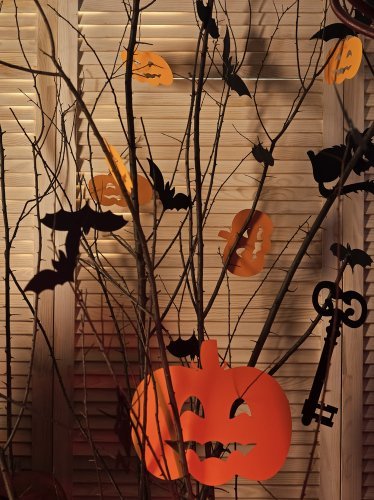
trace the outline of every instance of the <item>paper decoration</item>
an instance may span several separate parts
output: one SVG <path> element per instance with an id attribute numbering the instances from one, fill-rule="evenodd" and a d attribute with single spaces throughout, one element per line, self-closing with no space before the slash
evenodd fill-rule
<path id="1" fill-rule="evenodd" d="M 351 266 L 352 270 L 357 264 L 364 268 L 368 266 L 370 267 L 373 261 L 371 257 L 364 251 L 360 249 L 352 249 L 348 243 L 346 247 L 343 244 L 335 243 L 331 245 L 330 249 L 334 256 L 338 257 L 340 261 L 347 259 L 347 264 Z"/>
<path id="2" fill-rule="evenodd" d="M 230 37 L 228 28 L 226 28 L 226 32 L 224 40 L 223 61 L 223 78 L 229 87 L 231 89 L 235 91 L 239 96 L 246 95 L 252 97 L 245 83 L 242 79 L 236 72 L 235 65 L 232 64 L 232 56 L 230 56 Z"/>
<path id="3" fill-rule="evenodd" d="M 268 149 L 264 147 L 260 141 L 258 141 L 258 144 L 255 144 L 252 149 L 252 154 L 256 161 L 260 163 L 263 163 L 269 166 L 274 166 L 274 159 L 272 155 Z"/>
<path id="4" fill-rule="evenodd" d="M 310 39 L 320 39 L 324 41 L 328 41 L 334 39 L 342 39 L 348 36 L 353 36 L 356 34 L 353 30 L 343 23 L 337 22 L 326 26 L 314 34 Z"/>
<path id="5" fill-rule="evenodd" d="M 292 426 L 289 402 L 277 381 L 269 375 L 256 368 L 243 366 L 230 369 L 225 366 L 220 368 L 216 340 L 209 340 L 202 343 L 200 358 L 202 368 L 175 366 L 170 367 L 172 381 L 181 421 L 188 470 L 194 478 L 203 484 L 215 486 L 227 483 L 236 475 L 252 480 L 265 480 L 276 474 L 284 464 L 290 445 Z M 179 479 L 182 474 L 176 443 L 176 437 L 163 368 L 153 372 L 152 377 L 147 378 L 147 400 L 146 404 L 147 418 L 145 428 L 147 437 L 143 450 L 143 434 L 141 425 L 144 415 L 144 380 L 140 383 L 135 392 L 132 402 L 132 419 L 134 427 L 132 437 L 136 452 L 140 458 L 144 457 L 146 468 L 155 476 L 162 479 Z M 239 446 L 252 445 L 251 450 L 246 454 L 234 449 L 225 453 L 226 459 L 212 457 L 201 460 L 195 451 L 187 446 L 191 443 L 198 443 L 202 445 L 209 442 L 220 443 L 225 446 L 235 443 Z M 204 412 L 204 418 L 189 410 L 182 411 L 184 404 L 191 397 L 195 397 L 199 400 Z M 231 409 L 239 400 L 243 400 L 250 410 L 250 415 L 243 413 L 230 418 Z"/>
<path id="6" fill-rule="evenodd" d="M 103 206 L 110 206 L 117 205 L 123 207 L 127 207 L 127 203 L 123 196 L 119 186 L 116 182 L 111 173 L 109 174 L 102 174 L 94 176 L 88 183 L 88 189 L 90 194 L 94 201 L 98 202 Z M 153 189 L 150 183 L 145 177 L 139 175 L 137 176 L 138 190 L 138 199 L 139 205 L 144 205 L 150 202 L 153 197 Z"/>
<path id="7" fill-rule="evenodd" d="M 173 83 L 173 74 L 171 69 L 167 62 L 157 53 L 148 51 L 143 52 L 139 51 L 135 51 L 133 59 L 133 78 L 142 83 L 147 83 L 153 86 L 163 85 L 168 86 Z M 127 52 L 126 50 L 121 53 L 122 61 L 126 64 L 127 58 Z"/>
<path id="8" fill-rule="evenodd" d="M 110 145 L 107 141 L 105 141 L 108 148 L 117 167 L 126 188 L 129 193 L 132 191 L 133 185 L 129 171 L 125 165 L 121 156 L 114 146 Z M 107 158 L 105 158 L 114 181 L 117 185 L 115 174 Z"/>
<path id="9" fill-rule="evenodd" d="M 154 188 L 157 192 L 159 196 L 163 206 L 164 210 L 170 209 L 171 210 L 175 209 L 179 211 L 179 210 L 184 209 L 186 210 L 192 206 L 192 202 L 190 196 L 183 193 L 179 193 L 175 194 L 175 188 L 171 188 L 169 181 L 165 184 L 163 176 L 160 170 L 156 164 L 150 159 L 148 159 L 150 167 L 150 176 L 154 183 Z"/>
<path id="10" fill-rule="evenodd" d="M 351 328 L 357 328 L 363 325 L 367 316 L 367 305 L 365 300 L 359 292 L 351 291 L 343 292 L 339 286 L 335 283 L 330 281 L 322 281 L 315 286 L 312 298 L 313 305 L 317 313 L 324 317 L 330 317 L 329 324 L 326 329 L 326 336 L 320 360 L 308 399 L 305 400 L 302 411 L 302 423 L 307 426 L 314 420 L 328 427 L 332 427 L 334 415 L 338 413 L 338 408 L 320 401 L 321 393 L 325 383 L 331 359 L 333 349 L 337 343 L 337 339 L 341 334 L 341 327 L 344 324 Z M 329 294 L 327 299 L 321 305 L 319 302 L 319 295 L 322 290 L 326 290 Z M 345 311 L 336 306 L 338 300 L 349 306 Z M 357 316 L 355 308 L 358 304 L 360 307 L 360 313 L 358 319 L 352 319 L 352 316 Z"/>
<path id="11" fill-rule="evenodd" d="M 328 84 L 340 84 L 346 79 L 352 79 L 357 73 L 361 64 L 363 49 L 361 40 L 357 36 L 352 36 L 344 39 L 339 42 L 335 50 L 332 46 L 327 56 L 328 59 L 333 52 L 333 54 L 326 67 L 325 66 L 324 75 L 325 79 Z"/>
<path id="12" fill-rule="evenodd" d="M 91 228 L 102 231 L 114 231 L 124 227 L 127 223 L 122 216 L 118 216 L 109 211 L 101 213 L 92 210 L 87 203 L 85 207 L 75 212 L 69 212 L 62 209 L 53 214 L 48 214 L 40 221 L 46 226 L 52 229 L 60 231 L 67 231 L 65 244 L 66 254 L 60 250 L 58 260 L 52 260 L 53 269 L 42 270 L 33 277 L 25 287 L 25 291 L 32 291 L 38 294 L 47 289 L 53 290 L 58 285 L 74 281 L 74 273 L 76 266 L 79 253 L 79 247 L 82 234 L 82 230 L 87 234 Z"/>
<path id="13" fill-rule="evenodd" d="M 167 347 L 167 350 L 174 356 L 180 358 L 190 356 L 192 360 L 197 356 L 199 356 L 200 347 L 199 346 L 199 342 L 194 332 L 194 334 L 188 339 L 184 341 L 180 336 L 176 341 L 171 341 Z"/>
<path id="14" fill-rule="evenodd" d="M 352 145 L 348 148 L 343 144 L 324 149 L 316 154 L 312 150 L 306 151 L 312 165 L 314 178 L 318 184 L 320 193 L 323 197 L 327 198 L 333 191 L 334 187 L 330 189 L 326 188 L 325 183 L 337 180 L 340 176 L 347 163 L 349 162 L 357 148 L 357 145 L 352 144 L 351 138 L 347 134 L 346 142 Z M 367 148 L 367 150 L 354 167 L 353 171 L 358 175 L 365 172 L 374 166 L 374 146 L 371 142 Z M 374 193 L 374 181 L 364 181 L 342 186 L 341 190 L 341 194 L 346 194 L 359 191 L 364 191 Z M 361 136 L 365 134 L 365 130 L 361 135 Z M 345 160 L 345 164 L 343 166 L 343 160 Z"/>
<path id="15" fill-rule="evenodd" d="M 231 273 L 240 276 L 247 277 L 257 274 L 262 271 L 264 266 L 265 256 L 269 251 L 271 247 L 271 236 L 273 227 L 271 219 L 267 214 L 260 211 L 255 211 L 250 226 L 246 229 L 247 237 L 243 235 L 236 246 L 236 251 L 232 254 L 228 268 Z M 231 250 L 239 233 L 250 213 L 250 209 L 246 209 L 239 212 L 234 218 L 232 224 L 231 232 L 221 230 L 217 235 L 227 240 L 223 255 L 223 260 L 226 261 Z M 238 252 L 239 249 L 244 249 L 239 256 Z"/>
<path id="16" fill-rule="evenodd" d="M 203 0 L 196 0 L 196 8 L 199 18 L 202 22 L 204 27 L 208 32 L 211 37 L 215 39 L 219 38 L 219 32 L 216 20 L 212 18 L 213 8 L 213 4 L 209 8 L 209 4 L 205 5 L 204 4 Z"/>

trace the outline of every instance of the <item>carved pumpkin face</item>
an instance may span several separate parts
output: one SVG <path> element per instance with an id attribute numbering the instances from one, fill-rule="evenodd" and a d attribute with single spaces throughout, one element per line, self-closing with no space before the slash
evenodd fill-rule
<path id="1" fill-rule="evenodd" d="M 138 51 L 134 53 L 133 64 L 133 78 L 142 83 L 147 83 L 153 86 L 165 85 L 168 86 L 173 83 L 173 74 L 169 65 L 161 56 L 156 53 L 148 51 L 144 52 Z M 127 58 L 127 51 L 123 51 L 121 55 L 123 62 L 126 62 Z"/>
<path id="2" fill-rule="evenodd" d="M 251 276 L 260 273 L 264 266 L 265 256 L 271 247 L 271 237 L 273 226 L 270 218 L 267 214 L 260 211 L 255 211 L 250 226 L 246 229 L 247 237 L 243 236 L 238 242 L 236 250 L 230 259 L 228 270 L 233 274 L 240 276 Z M 223 255 L 223 260 L 226 261 L 231 249 L 235 243 L 236 238 L 243 226 L 251 210 L 243 210 L 236 215 L 233 220 L 231 232 L 225 231 L 220 231 L 218 235 L 227 240 Z M 243 248 L 241 254 L 236 253 Z"/>
<path id="3" fill-rule="evenodd" d="M 283 391 L 274 378 L 256 368 L 250 367 L 237 367 L 232 369 L 220 367 L 216 340 L 202 342 L 201 349 L 201 368 L 194 367 L 171 366 L 170 370 L 181 421 L 184 444 L 218 442 L 225 446 L 235 443 L 240 446 L 252 445 L 246 454 L 234 449 L 222 458 L 212 457 L 201 460 L 196 452 L 190 448 L 186 450 L 186 458 L 189 471 L 193 477 L 203 484 L 215 486 L 229 482 L 236 474 L 251 480 L 265 480 L 276 474 L 282 466 L 287 456 L 291 438 L 291 418 L 289 404 Z M 154 475 L 163 479 L 176 479 L 182 476 L 179 457 L 175 447 L 176 438 L 163 369 L 153 372 L 153 379 L 148 379 L 147 394 L 147 419 L 145 427 L 147 438 L 143 455 L 141 450 L 143 437 L 142 428 L 137 422 L 142 423 L 144 416 L 144 380 L 139 384 L 132 401 L 132 418 L 133 426 L 132 437 L 135 449 L 140 458 L 144 457 L 147 469 Z M 184 402 L 193 396 L 200 401 L 204 414 L 203 418 L 189 410 L 183 412 Z M 250 415 L 243 413 L 230 419 L 230 411 L 233 404 L 239 399 L 243 399 L 250 410 Z"/>
<path id="4" fill-rule="evenodd" d="M 361 41 L 357 36 L 352 36 L 344 39 L 339 42 L 334 53 L 331 58 L 324 71 L 325 80 L 329 84 L 334 84 L 332 83 L 340 84 L 346 79 L 352 79 L 357 73 L 361 63 L 363 50 Z M 331 48 L 328 54 L 328 58 L 334 50 L 334 48 Z"/>
<path id="5" fill-rule="evenodd" d="M 122 194 L 118 184 L 116 182 L 111 174 L 100 174 L 89 180 L 88 186 L 89 192 L 92 198 L 103 206 L 110 206 L 117 205 L 123 207 L 127 207 L 127 203 Z M 153 199 L 153 190 L 151 185 L 145 177 L 139 175 L 137 176 L 138 188 L 138 195 L 139 205 L 146 204 Z"/>

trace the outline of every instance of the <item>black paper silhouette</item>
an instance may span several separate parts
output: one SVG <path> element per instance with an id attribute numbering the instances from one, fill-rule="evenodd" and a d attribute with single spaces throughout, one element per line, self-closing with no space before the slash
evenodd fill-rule
<path id="1" fill-rule="evenodd" d="M 302 411 L 302 423 L 307 426 L 314 420 L 329 427 L 333 427 L 333 421 L 334 415 L 338 412 L 338 408 L 318 401 L 320 397 L 326 378 L 334 347 L 337 343 L 337 339 L 341 334 L 341 328 L 344 323 L 351 328 L 357 328 L 365 323 L 367 315 L 367 305 L 365 300 L 359 292 L 351 291 L 343 292 L 341 288 L 331 281 L 323 281 L 317 284 L 313 292 L 312 301 L 314 307 L 317 313 L 325 317 L 330 317 L 329 324 L 326 329 L 325 343 L 317 369 L 316 373 L 308 399 L 305 400 Z M 351 319 L 356 310 L 351 306 L 353 301 L 357 302 L 361 309 L 358 319 Z M 319 293 L 325 289 L 329 291 L 329 295 L 322 305 L 319 302 Z M 333 301 L 339 300 L 350 306 L 344 311 L 334 305 Z M 319 414 L 322 409 L 325 414 L 323 415 Z"/>
<path id="2" fill-rule="evenodd" d="M 202 22 L 204 27 L 208 32 L 211 37 L 215 39 L 219 38 L 219 32 L 217 24 L 215 19 L 213 19 L 212 14 L 213 10 L 213 6 L 209 7 L 208 5 L 204 5 L 203 0 L 196 0 L 196 5 L 197 13 L 199 18 Z"/>
<path id="3" fill-rule="evenodd" d="M 175 209 L 179 211 L 179 210 L 184 209 L 186 210 L 192 206 L 192 202 L 190 196 L 183 193 L 179 193 L 175 194 L 175 188 L 171 188 L 169 181 L 165 184 L 163 176 L 160 170 L 156 164 L 150 159 L 148 159 L 150 167 L 150 175 L 154 183 L 154 188 L 157 192 L 165 210 L 169 209 L 171 210 Z"/>
<path id="4" fill-rule="evenodd" d="M 75 212 L 66 211 L 62 209 L 53 214 L 47 214 L 41 221 L 43 224 L 52 229 L 63 231 L 67 231 L 81 227 L 86 235 L 91 228 L 101 231 L 115 231 L 120 229 L 126 225 L 127 221 L 121 216 L 115 215 L 110 211 L 102 212 L 98 212 L 89 207 L 88 202 L 83 208 Z"/>
<path id="5" fill-rule="evenodd" d="M 373 261 L 371 257 L 363 250 L 359 249 L 352 249 L 348 243 L 346 247 L 343 244 L 335 243 L 331 245 L 330 249 L 334 256 L 339 257 L 340 262 L 341 261 L 347 258 L 347 262 L 351 267 L 353 271 L 354 265 L 359 265 L 364 268 L 368 266 L 370 267 Z"/>
<path id="6" fill-rule="evenodd" d="M 252 149 L 252 153 L 257 162 L 266 164 L 266 165 L 270 166 L 274 166 L 274 159 L 272 155 L 268 149 L 264 147 L 263 146 L 261 142 L 259 140 L 258 144 L 255 144 Z"/>
<path id="7" fill-rule="evenodd" d="M 232 56 L 230 56 L 230 37 L 228 28 L 226 28 L 226 33 L 224 39 L 223 62 L 223 78 L 226 82 L 230 89 L 236 91 L 239 96 L 246 95 L 252 97 L 245 83 L 241 78 L 235 71 L 235 67 L 232 63 Z"/>
<path id="8" fill-rule="evenodd" d="M 176 341 L 171 341 L 167 347 L 167 350 L 174 356 L 180 358 L 190 356 L 192 360 L 197 356 L 199 356 L 200 348 L 198 339 L 194 333 L 189 339 L 183 340 L 180 336 Z"/>
<path id="9" fill-rule="evenodd" d="M 47 289 L 53 290 L 59 283 L 61 285 L 67 282 L 74 282 L 74 273 L 79 253 L 79 247 L 81 235 L 81 230 L 79 227 L 68 232 L 65 244 L 66 254 L 60 250 L 58 260 L 52 260 L 54 270 L 50 269 L 41 271 L 32 278 L 25 288 L 25 291 L 32 291 L 38 294 Z"/>
<path id="10" fill-rule="evenodd" d="M 342 39 L 350 35 L 352 36 L 356 35 L 354 31 L 343 23 L 337 22 L 326 26 L 314 34 L 310 39 L 320 39 L 324 41 L 328 41 L 334 39 Z"/>
<path id="11" fill-rule="evenodd" d="M 335 187 L 329 189 L 324 186 L 324 183 L 334 181 L 338 179 L 346 166 L 351 159 L 358 146 L 353 141 L 352 137 L 348 134 L 346 139 L 348 145 L 337 145 L 322 150 L 316 154 L 312 150 L 306 151 L 312 165 L 314 178 L 318 184 L 320 193 L 323 197 L 327 198 L 333 191 Z M 357 163 L 352 171 L 359 175 L 374 166 L 373 158 L 374 156 L 374 148 L 372 142 L 368 147 L 367 151 Z M 361 191 L 369 192 L 374 194 L 374 181 L 364 181 L 342 186 L 340 194 L 346 194 Z"/>

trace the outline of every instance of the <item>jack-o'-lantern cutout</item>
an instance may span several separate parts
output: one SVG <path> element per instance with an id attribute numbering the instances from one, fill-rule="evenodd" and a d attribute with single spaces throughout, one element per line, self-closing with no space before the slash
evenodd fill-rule
<path id="1" fill-rule="evenodd" d="M 250 367 L 238 367 L 231 369 L 219 365 L 216 340 L 202 342 L 200 358 L 202 368 L 177 366 L 170 366 L 171 377 L 180 416 L 188 470 L 194 478 L 203 484 L 215 486 L 228 482 L 236 475 L 252 480 L 265 480 L 276 474 L 284 464 L 290 445 L 292 427 L 289 403 L 283 391 L 274 378 L 256 368 Z M 145 384 L 144 379 L 138 386 L 133 397 L 131 418 L 133 425 L 132 438 L 136 452 L 140 458 L 144 457 L 146 468 L 155 476 L 164 479 L 176 479 L 182 476 L 180 460 L 176 445 L 176 436 L 163 369 L 158 369 L 147 380 L 147 397 L 145 401 Z M 213 457 L 202 459 L 189 445 L 194 443 L 202 445 L 213 442 L 221 443 L 225 451 L 224 456 Z M 203 412 L 202 417 L 188 409 L 184 411 L 184 403 L 192 397 L 198 399 Z M 232 410 L 240 400 L 249 408 L 249 414 L 244 413 L 232 415 Z M 145 403 L 147 414 L 145 425 L 143 425 Z M 229 445 L 234 447 L 227 453 Z M 145 431 L 147 437 L 143 441 Z M 241 453 L 245 446 L 246 452 Z"/>
<path id="2" fill-rule="evenodd" d="M 163 85 L 168 86 L 173 83 L 173 74 L 169 65 L 159 54 L 148 51 L 143 52 L 139 51 L 134 53 L 132 71 L 133 69 L 133 78 L 138 81 L 143 83 L 147 83 L 153 86 Z M 121 56 L 124 63 L 127 61 L 127 51 L 122 51 Z"/>
<path id="3" fill-rule="evenodd" d="M 328 58 L 334 50 L 334 52 L 325 69 L 324 72 L 325 79 L 328 84 L 334 84 L 332 83 L 340 84 L 346 79 L 352 79 L 357 73 L 361 64 L 363 49 L 361 40 L 355 36 L 351 36 L 340 41 L 337 45 L 335 51 L 332 47 L 328 54 Z"/>
<path id="4" fill-rule="evenodd" d="M 246 231 L 239 241 L 234 252 L 229 260 L 228 270 L 233 274 L 246 277 L 258 274 L 264 267 L 265 256 L 269 251 L 271 247 L 271 236 L 273 227 L 271 219 L 267 214 L 260 211 L 255 211 L 250 224 Z M 223 260 L 225 263 L 228 257 L 237 237 L 250 213 L 249 209 L 239 212 L 234 218 L 232 224 L 231 232 L 221 230 L 218 235 L 227 240 L 223 255 Z M 240 255 L 237 250 L 241 251 Z"/>
<path id="5" fill-rule="evenodd" d="M 117 205 L 122 207 L 126 207 L 127 203 L 122 194 L 119 186 L 115 181 L 111 173 L 107 174 L 100 174 L 91 179 L 88 184 L 88 189 L 92 198 L 103 206 L 110 206 Z M 153 199 L 153 190 L 151 185 L 145 177 L 139 175 L 137 176 L 138 190 L 138 197 L 139 205 L 144 205 Z"/>

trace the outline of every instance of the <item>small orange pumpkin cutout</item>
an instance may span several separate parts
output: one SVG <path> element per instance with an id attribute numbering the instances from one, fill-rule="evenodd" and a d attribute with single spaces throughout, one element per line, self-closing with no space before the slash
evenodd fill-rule
<path id="1" fill-rule="evenodd" d="M 252 480 L 264 480 L 273 476 L 281 469 L 287 456 L 291 440 L 292 424 L 290 409 L 286 396 L 277 381 L 266 373 L 256 368 L 246 366 L 231 368 L 220 367 L 216 340 L 210 340 L 202 342 L 200 354 L 201 368 L 195 367 L 171 366 L 170 371 L 181 422 L 184 445 L 193 442 L 203 445 L 209 442 L 219 442 L 225 447 L 232 443 L 242 446 L 251 445 L 251 449 L 245 454 L 235 448 L 223 459 L 214 456 L 201 461 L 198 454 L 190 447 L 186 450 L 186 460 L 190 474 L 202 484 L 215 486 L 227 483 L 236 475 Z M 133 396 L 131 417 L 133 425 L 132 438 L 135 449 L 140 459 L 144 458 L 147 469 L 158 478 L 175 480 L 182 477 L 179 455 L 175 445 L 176 437 L 173 418 L 170 406 L 163 369 L 158 369 L 147 379 L 146 422 L 143 427 L 145 400 L 145 380 L 140 383 Z M 205 415 L 200 416 L 188 409 L 184 411 L 184 403 L 192 397 L 198 398 Z M 238 400 L 242 400 L 250 410 L 250 414 L 236 412 L 233 416 L 231 410 Z M 142 451 L 144 430 L 146 434 L 144 449 Z"/>
<path id="2" fill-rule="evenodd" d="M 337 45 L 336 49 L 332 48 L 330 50 L 327 57 L 329 57 L 334 52 L 326 67 L 325 66 L 324 75 L 325 79 L 328 84 L 334 84 L 332 83 L 340 84 L 346 79 L 351 79 L 356 75 L 360 67 L 363 51 L 362 42 L 357 36 L 351 36 L 340 41 Z"/>
<path id="3" fill-rule="evenodd" d="M 173 74 L 171 69 L 167 62 L 158 53 L 147 51 L 144 52 L 138 51 L 134 53 L 133 64 L 133 78 L 142 83 L 147 83 L 153 86 L 163 85 L 168 86 L 173 83 Z M 126 63 L 127 57 L 127 52 L 126 50 L 121 53 L 122 61 Z"/>
<path id="4" fill-rule="evenodd" d="M 122 194 L 119 186 L 116 182 L 111 173 L 107 174 L 100 174 L 89 180 L 88 187 L 89 193 L 94 200 L 104 206 L 110 206 L 117 205 L 121 207 L 127 207 L 127 203 Z M 151 185 L 145 177 L 139 175 L 137 176 L 138 190 L 138 199 L 139 205 L 144 205 L 153 199 L 153 190 Z"/>
<path id="5" fill-rule="evenodd" d="M 250 226 L 246 229 L 247 237 L 243 235 L 237 245 L 235 252 L 232 255 L 228 267 L 229 272 L 238 276 L 246 277 L 258 274 L 263 270 L 266 255 L 269 251 L 271 247 L 271 236 L 273 227 L 271 219 L 267 214 L 260 211 L 255 211 Z M 249 215 L 250 211 L 248 208 L 239 212 L 234 218 L 232 224 L 231 232 L 220 230 L 218 236 L 228 240 L 222 256 L 225 263 L 238 235 Z M 236 253 L 243 248 L 241 254 Z"/>

